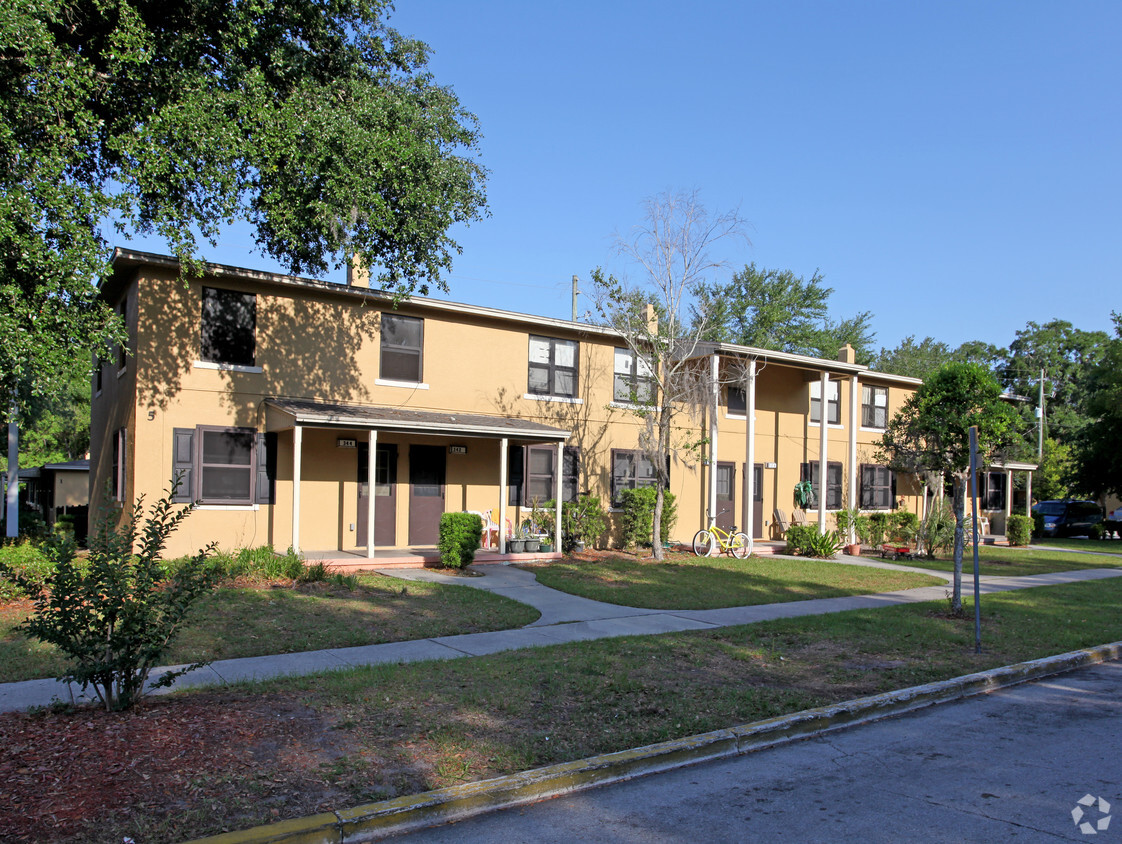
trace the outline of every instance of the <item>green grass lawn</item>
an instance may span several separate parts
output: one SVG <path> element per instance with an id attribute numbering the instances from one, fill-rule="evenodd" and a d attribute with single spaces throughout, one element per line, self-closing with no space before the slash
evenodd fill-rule
<path id="1" fill-rule="evenodd" d="M 359 589 L 351 590 L 325 584 L 226 586 L 198 602 L 193 622 L 180 633 L 166 657 L 169 664 L 353 646 L 521 627 L 541 617 L 537 609 L 477 589 L 399 580 L 379 574 L 359 575 Z M 14 629 L 30 612 L 30 602 L 0 605 L 0 683 L 56 676 L 64 670 L 65 661 L 55 648 L 25 637 Z"/>
<path id="2" fill-rule="evenodd" d="M 1060 548 L 1081 551 L 1090 551 L 1108 554 L 1115 554 L 1122 555 L 1122 540 L 1116 539 L 1102 539 L 1098 540 L 1067 538 L 1041 538 L 1032 540 L 1032 545 L 1053 548 Z"/>
<path id="3" fill-rule="evenodd" d="M 1016 576 L 1095 568 L 1122 568 L 1122 558 L 1109 556 L 1065 552 L 1062 548 L 1044 550 L 995 546 L 986 546 L 979 549 L 979 570 L 982 575 L 1009 575 Z M 918 557 L 911 565 L 942 571 L 953 571 L 953 557 L 948 554 L 934 560 Z M 969 544 L 963 552 L 963 571 L 973 573 L 973 549 Z"/>
<path id="4" fill-rule="evenodd" d="M 622 556 L 593 562 L 563 562 L 530 568 L 541 583 L 552 588 L 596 600 L 620 605 L 657 609 L 706 609 L 875 593 L 944 583 L 945 579 L 919 574 L 808 559 L 700 557 L 689 554 L 670 554 L 664 563 L 645 562 Z"/>

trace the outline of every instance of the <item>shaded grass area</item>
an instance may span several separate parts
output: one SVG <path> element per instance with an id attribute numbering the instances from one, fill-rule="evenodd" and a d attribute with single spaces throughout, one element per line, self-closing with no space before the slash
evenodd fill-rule
<path id="1" fill-rule="evenodd" d="M 358 575 L 358 588 L 351 590 L 329 583 L 302 584 L 249 582 L 224 587 L 197 603 L 192 621 L 175 640 L 165 662 L 173 664 L 353 646 L 522 627 L 541 617 L 536 609 L 501 596 L 466 587 L 404 581 L 377 574 Z M 14 628 L 32 612 L 30 600 L 0 605 L 0 682 L 53 677 L 65 670 L 65 661 L 55 648 L 25 637 Z"/>
<path id="2" fill-rule="evenodd" d="M 574 561 L 531 567 L 539 582 L 552 588 L 591 599 L 620 605 L 657 609 L 707 609 L 876 593 L 945 583 L 944 579 L 920 574 L 803 558 L 796 559 L 757 557 L 741 560 L 729 557 L 697 557 L 691 554 L 670 554 L 664 563 L 647 562 L 620 556 L 590 563 Z"/>
<path id="3" fill-rule="evenodd" d="M 1103 555 L 1082 554 L 1066 552 L 1061 549 L 1031 549 L 996 546 L 987 546 L 979 548 L 979 570 L 982 575 L 1003 575 L 1018 576 L 1097 568 L 1122 568 L 1122 558 Z M 917 567 L 949 572 L 953 571 L 953 555 L 947 554 L 935 559 L 918 558 L 911 564 Z M 963 553 L 963 573 L 973 573 L 973 548 L 968 545 Z"/>
<path id="4" fill-rule="evenodd" d="M 258 748 L 251 737 L 267 724 L 246 723 L 244 744 L 195 774 L 177 762 L 177 774 L 189 778 L 193 795 L 147 800 L 117 817 L 112 831 L 141 840 L 178 840 L 430 789 L 751 722 L 811 707 L 951 677 L 987 668 L 1122 639 L 1121 578 L 987 596 L 983 602 L 983 654 L 973 654 L 973 620 L 947 617 L 945 602 L 888 607 L 705 631 L 576 643 L 453 661 L 366 668 L 236 687 L 231 692 L 187 693 L 159 702 L 161 720 L 173 719 L 176 707 L 214 706 L 214 711 L 277 712 L 303 727 L 279 745 Z M 104 841 L 105 818 L 88 818 L 90 832 L 70 841 Z M 48 713 L 61 732 L 76 715 Z"/>

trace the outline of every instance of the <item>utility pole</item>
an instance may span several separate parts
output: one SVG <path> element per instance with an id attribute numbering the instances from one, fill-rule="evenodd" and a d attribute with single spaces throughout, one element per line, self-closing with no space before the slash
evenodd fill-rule
<path id="1" fill-rule="evenodd" d="M 18 478 L 18 406 L 13 392 L 10 407 L 8 431 L 8 463 L 6 497 L 6 534 L 9 539 L 19 536 L 18 500 L 19 483 Z"/>
<path id="2" fill-rule="evenodd" d="M 578 316 L 578 276 L 573 274 L 572 279 L 572 321 L 576 323 Z"/>
<path id="3" fill-rule="evenodd" d="M 1045 420 L 1045 404 L 1044 383 L 1045 371 L 1042 367 L 1040 374 L 1038 414 L 1039 414 L 1038 439 L 1038 463 L 1043 463 L 1044 432 Z"/>

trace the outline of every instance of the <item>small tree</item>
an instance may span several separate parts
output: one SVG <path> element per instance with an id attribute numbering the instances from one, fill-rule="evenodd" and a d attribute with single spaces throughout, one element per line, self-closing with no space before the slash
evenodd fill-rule
<path id="1" fill-rule="evenodd" d="M 725 238 L 744 238 L 744 221 L 733 211 L 710 217 L 695 194 L 662 194 L 646 201 L 647 217 L 632 239 L 617 238 L 616 250 L 640 267 L 645 277 L 643 285 L 628 286 L 598 269 L 592 273 L 595 300 L 602 318 L 617 331 L 635 357 L 636 370 L 648 374 L 650 389 L 632 397 L 633 413 L 643 422 L 639 445 L 654 469 L 656 497 L 651 535 L 655 560 L 663 559 L 662 543 L 654 539 L 661 535 L 671 456 L 684 454 L 701 446 L 700 442 L 674 442 L 672 434 L 680 413 L 696 415 L 708 400 L 710 380 L 694 358 L 708 325 L 703 315 L 690 325 L 687 319 L 687 307 L 706 280 L 707 274 L 726 265 L 710 256 L 712 246 Z"/>
<path id="2" fill-rule="evenodd" d="M 55 566 L 43 590 L 36 590 L 35 611 L 22 627 L 24 634 L 56 646 L 71 662 L 71 667 L 59 680 L 78 683 L 84 690 L 91 685 L 107 711 L 131 708 L 149 689 L 170 685 L 177 677 L 206 663 L 197 663 L 165 674 L 145 689 L 151 670 L 159 665 L 171 641 L 184 624 L 195 601 L 213 589 L 221 573 L 207 563 L 213 544 L 180 564 L 168 577 L 160 557 L 168 537 L 188 515 L 193 505 L 175 508 L 171 502 L 178 480 L 168 493 L 152 506 L 141 527 L 143 500 L 139 500 L 119 525 L 116 511 L 104 511 L 90 540 L 88 559 L 76 561 L 74 543 L 64 538 L 48 545 Z M 23 578 L 9 570 L 3 573 L 20 583 Z"/>
<path id="3" fill-rule="evenodd" d="M 965 500 L 970 464 L 969 427 L 978 428 L 978 451 L 981 460 L 987 460 L 1011 443 L 1014 434 L 1015 412 L 1002 398 L 1002 389 L 994 377 L 980 365 L 969 363 L 951 363 L 940 368 L 917 389 L 887 426 L 878 450 L 880 458 L 898 471 L 934 471 L 953 477 L 953 507 L 955 518 L 952 612 L 962 613 L 961 584 L 963 551 L 965 542 Z"/>

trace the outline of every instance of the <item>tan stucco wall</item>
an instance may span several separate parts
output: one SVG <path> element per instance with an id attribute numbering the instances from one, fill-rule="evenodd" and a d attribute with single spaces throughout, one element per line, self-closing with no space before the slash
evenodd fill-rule
<path id="1" fill-rule="evenodd" d="M 93 403 L 92 489 L 106 480 L 112 432 L 121 424 L 129 426 L 126 495 L 144 494 L 151 502 L 168 484 L 172 469 L 173 429 L 212 425 L 275 429 L 276 414 L 265 420 L 264 399 L 278 397 L 527 418 L 572 432 L 567 444 L 582 449 L 581 488 L 609 502 L 611 449 L 638 447 L 640 423 L 629 411 L 611 406 L 615 339 L 576 327 L 533 325 L 404 302 L 399 313 L 424 318 L 423 386 L 379 385 L 379 328 L 383 307 L 340 292 L 286 288 L 246 280 L 207 282 L 213 286 L 257 293 L 257 373 L 198 367 L 201 282 L 183 283 L 166 271 L 147 269 L 130 293 L 135 356 L 122 379 L 107 365 L 104 391 Z M 820 427 L 809 423 L 809 386 L 819 372 L 771 363 L 757 377 L 755 462 L 777 464 L 764 472 L 764 536 L 768 536 L 775 507 L 790 511 L 801 463 L 818 460 Z M 306 428 L 303 436 L 300 535 L 302 549 L 354 549 L 366 541 L 357 535 L 357 449 L 338 448 L 338 437 L 367 441 L 366 430 Z M 190 517 L 168 546 L 171 554 L 187 553 L 213 541 L 226 548 L 269 543 L 283 550 L 292 538 L 293 435 L 290 428 L 278 432 L 275 505 L 202 508 Z M 499 510 L 499 440 L 467 437 L 438 437 L 382 431 L 377 441 L 398 444 L 397 544 L 408 544 L 409 444 L 466 445 L 467 454 L 447 454 L 445 505 L 447 510 Z M 530 333 L 579 341 L 579 403 L 526 399 Z M 687 542 L 706 519 L 708 470 L 695 455 L 684 455 L 671 462 L 671 490 L 678 498 L 679 521 L 671 537 Z M 718 459 L 737 462 L 737 511 L 742 507 L 746 420 L 729 416 L 723 403 L 719 410 Z M 848 465 L 850 379 L 841 381 L 842 425 L 828 427 L 829 459 Z M 681 414 L 676 442 L 707 437 L 707 421 Z M 859 431 L 858 463 L 871 462 L 878 432 Z M 889 385 L 890 414 L 904 400 L 907 390 Z M 897 491 L 914 510 L 918 501 L 902 482 Z M 526 514 L 511 505 L 507 516 L 514 525 Z"/>

